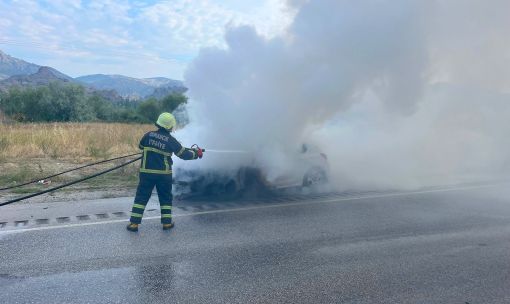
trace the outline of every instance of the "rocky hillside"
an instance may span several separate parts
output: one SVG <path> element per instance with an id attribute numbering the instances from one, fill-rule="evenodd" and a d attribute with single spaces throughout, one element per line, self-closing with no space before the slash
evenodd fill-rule
<path id="1" fill-rule="evenodd" d="M 70 77 L 52 68 L 48 67 L 40 67 L 37 72 L 29 75 L 18 75 L 12 76 L 4 80 L 0 81 L 0 89 L 5 89 L 12 86 L 34 86 L 47 85 L 51 82 L 74 82 L 73 78 Z"/>
<path id="2" fill-rule="evenodd" d="M 50 67 L 39 67 L 35 73 L 28 75 L 15 75 L 0 81 L 0 91 L 7 91 L 9 87 L 19 86 L 20 87 L 27 87 L 44 86 L 53 82 L 72 83 L 80 84 L 75 79 L 56 70 Z M 85 86 L 85 89 L 88 94 L 97 94 L 108 100 L 115 102 L 121 101 L 122 99 L 115 90 L 101 90 Z"/>
<path id="3" fill-rule="evenodd" d="M 15 58 L 6 54 L 0 50 L 0 81 L 14 75 L 28 75 L 36 73 L 39 70 L 40 66 L 32 63 L 27 62 L 23 60 Z"/>

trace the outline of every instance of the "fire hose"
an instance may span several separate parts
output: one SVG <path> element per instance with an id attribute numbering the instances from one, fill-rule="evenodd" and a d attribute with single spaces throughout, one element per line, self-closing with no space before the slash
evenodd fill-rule
<path id="1" fill-rule="evenodd" d="M 20 184 L 12 186 L 1 188 L 0 187 L 0 191 L 12 189 L 24 186 L 42 181 L 67 173 L 81 169 L 92 166 L 104 163 L 133 156 L 141 154 L 139 153 L 134 153 L 136 154 L 132 154 L 104 160 L 97 162 L 85 165 L 71 169 L 55 174 L 48 176 L 36 179 Z"/>
<path id="2" fill-rule="evenodd" d="M 140 160 L 142 156 L 136 158 L 111 168 L 79 179 L 71 182 L 67 183 L 35 193 L 0 203 L 0 206 L 4 206 L 10 204 L 41 195 L 76 184 L 99 176 L 105 174 L 123 167 Z M 21 184 L 8 187 L 0 188 L 0 191 L 5 190 L 21 187 L 27 185 L 48 179 L 54 177 L 59 176 L 63 174 L 99 164 L 108 162 L 133 156 L 140 155 L 140 153 L 136 153 L 134 154 L 126 155 L 89 164 L 75 168 L 67 170 L 62 172 L 27 182 Z M 196 150 L 200 150 L 201 152 L 205 152 L 205 149 L 200 148 L 196 144 L 191 147 L 196 147 Z"/>
<path id="3" fill-rule="evenodd" d="M 116 170 L 120 168 L 128 165 L 141 159 L 141 156 L 136 158 L 116 166 L 106 170 L 75 180 L 71 182 L 67 183 L 32 194 L 21 197 L 15 199 L 0 203 L 0 206 L 4 206 L 10 204 L 27 199 L 44 194 L 66 187 L 91 179 L 110 172 Z M 58 174 L 52 175 L 51 177 L 57 176 L 62 174 L 80 169 L 86 167 L 92 166 L 97 164 L 115 160 L 118 159 L 125 158 L 130 156 L 139 155 L 140 153 L 129 155 L 112 159 L 106 160 L 76 168 L 62 172 Z M 10 189 L 16 187 L 7 187 L 0 190 Z M 29 182 L 23 184 L 27 185 L 33 183 L 34 181 Z M 22 186 L 21 184 L 16 186 Z"/>

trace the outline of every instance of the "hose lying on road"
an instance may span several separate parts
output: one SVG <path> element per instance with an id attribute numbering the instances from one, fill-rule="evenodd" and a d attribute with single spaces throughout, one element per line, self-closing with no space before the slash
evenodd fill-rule
<path id="1" fill-rule="evenodd" d="M 1 203 L 0 202 L 0 206 L 4 206 L 10 204 L 23 200 L 37 196 L 57 190 L 62 188 L 76 184 L 86 180 L 91 179 L 115 170 L 132 163 L 141 159 L 142 158 L 141 156 L 109 169 L 99 172 L 95 174 L 91 175 L 85 177 L 65 184 L 55 187 L 39 192 L 29 195 L 21 197 L 8 201 Z M 138 152 L 137 154 L 134 155 L 138 155 Z"/>
<path id="2" fill-rule="evenodd" d="M 35 179 L 31 181 L 16 185 L 2 188 L 0 188 L 0 191 L 12 189 L 17 188 L 41 181 L 67 173 L 81 169 L 92 166 L 108 162 L 133 156 L 141 154 L 139 153 L 134 153 L 136 154 L 132 154 L 104 160 L 97 162 L 85 165 L 71 169 L 52 175 L 45 177 Z"/>

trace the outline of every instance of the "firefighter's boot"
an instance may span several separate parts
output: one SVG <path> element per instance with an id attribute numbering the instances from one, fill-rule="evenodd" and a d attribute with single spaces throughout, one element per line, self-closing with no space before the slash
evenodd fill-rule
<path id="1" fill-rule="evenodd" d="M 137 232 L 138 230 L 138 226 L 140 225 L 133 223 L 131 223 L 127 225 L 126 229 L 132 232 Z"/>
<path id="2" fill-rule="evenodd" d="M 169 223 L 171 224 L 163 224 L 163 230 L 169 230 L 174 227 L 174 223 Z"/>

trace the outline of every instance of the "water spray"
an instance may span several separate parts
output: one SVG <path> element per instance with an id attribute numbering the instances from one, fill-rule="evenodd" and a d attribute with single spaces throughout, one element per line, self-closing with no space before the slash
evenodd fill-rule
<path id="1" fill-rule="evenodd" d="M 218 153 L 248 153 L 247 151 L 239 150 L 231 150 L 213 149 L 207 149 L 207 152 Z M 193 149 L 201 150 L 202 152 L 206 152 L 206 150 L 205 148 L 201 148 L 196 144 L 194 144 L 190 147 Z"/>
<path id="2" fill-rule="evenodd" d="M 247 151 L 237 150 L 225 150 L 211 149 L 206 150 L 209 152 L 218 153 L 248 153 Z M 205 151 L 204 149 L 203 151 Z"/>

